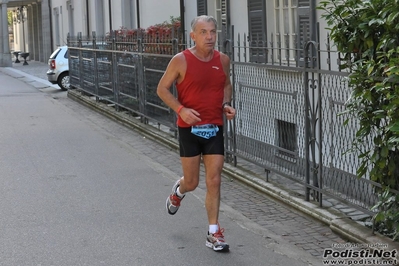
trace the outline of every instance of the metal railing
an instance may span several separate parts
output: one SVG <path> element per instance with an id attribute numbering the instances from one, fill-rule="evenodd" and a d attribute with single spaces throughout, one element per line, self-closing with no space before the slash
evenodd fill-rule
<path id="1" fill-rule="evenodd" d="M 323 207 L 323 195 L 336 199 L 364 212 L 371 215 L 370 207 L 377 201 L 376 189 L 382 186 L 365 178 L 356 178 L 356 170 L 359 164 L 357 154 L 347 153 L 358 127 L 354 119 L 344 128 L 345 116 L 339 114 L 345 110 L 345 103 L 351 94 L 347 81 L 348 73 L 342 72 L 339 67 L 341 63 L 339 54 L 331 50 L 328 36 L 324 41 L 325 49 L 320 48 L 321 41 L 317 40 L 289 47 L 289 43 L 270 42 L 268 46 L 254 47 L 254 39 L 242 38 L 231 29 L 230 35 L 220 34 L 217 48 L 231 57 L 231 78 L 233 86 L 234 106 L 237 110 L 237 117 L 225 127 L 227 162 L 237 166 L 237 160 L 243 160 L 271 172 L 303 184 L 305 199 L 317 201 Z M 177 138 L 175 114 L 159 98 L 156 93 L 157 85 L 170 60 L 175 54 L 194 44 L 181 42 L 182 38 L 172 34 L 160 37 L 139 32 L 129 35 L 114 32 L 111 36 L 84 38 L 80 35 L 68 38 L 71 86 L 96 97 L 97 101 L 103 101 L 114 104 L 117 109 L 122 108 L 135 114 L 144 123 L 154 123 L 159 127 L 164 126 L 168 132 Z M 175 85 L 171 91 L 177 95 Z M 233 36 L 229 40 L 223 36 Z M 258 61 L 260 54 L 263 62 Z"/>

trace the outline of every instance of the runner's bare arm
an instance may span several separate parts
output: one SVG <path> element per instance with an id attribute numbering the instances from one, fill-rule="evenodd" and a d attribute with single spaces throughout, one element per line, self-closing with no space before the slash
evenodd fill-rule
<path id="1" fill-rule="evenodd" d="M 200 114 L 194 109 L 186 108 L 185 106 L 181 107 L 181 104 L 172 93 L 170 90 L 174 82 L 180 83 L 184 78 L 185 73 L 186 69 L 186 61 L 184 56 L 181 52 L 172 58 L 165 72 L 161 78 L 158 85 L 157 90 L 157 94 L 165 104 L 177 113 L 186 123 L 190 124 L 194 124 L 202 120 L 199 118 Z"/>
<path id="2" fill-rule="evenodd" d="M 173 94 L 170 90 L 174 82 L 179 82 L 182 77 L 182 71 L 185 66 L 185 62 L 184 55 L 180 53 L 173 57 L 169 63 L 167 68 L 160 80 L 158 84 L 157 90 L 157 94 L 165 104 L 176 112 L 177 112 L 180 105 L 181 105 Z"/>

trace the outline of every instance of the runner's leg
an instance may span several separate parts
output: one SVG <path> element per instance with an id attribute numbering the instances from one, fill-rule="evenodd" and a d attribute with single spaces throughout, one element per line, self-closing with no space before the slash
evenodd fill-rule
<path id="1" fill-rule="evenodd" d="M 209 224 L 218 224 L 218 220 L 220 201 L 221 174 L 224 162 L 224 156 L 217 154 L 209 154 L 203 156 L 204 160 L 205 169 L 206 175 L 206 185 L 207 189 L 205 201 L 205 206 L 207 211 Z"/>

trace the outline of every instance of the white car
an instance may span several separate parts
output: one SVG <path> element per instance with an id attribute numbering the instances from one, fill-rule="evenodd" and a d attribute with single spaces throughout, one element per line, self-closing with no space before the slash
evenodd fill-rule
<path id="1" fill-rule="evenodd" d="M 68 46 L 61 46 L 54 51 L 51 55 L 48 61 L 48 64 L 50 68 L 47 72 L 47 76 L 50 83 L 57 84 L 63 90 L 68 90 L 70 87 L 69 66 L 68 61 Z"/>

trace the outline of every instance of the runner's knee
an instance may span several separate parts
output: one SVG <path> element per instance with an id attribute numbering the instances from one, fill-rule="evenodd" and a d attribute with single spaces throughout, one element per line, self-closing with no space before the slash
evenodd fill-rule
<path id="1" fill-rule="evenodd" d="M 221 179 L 220 175 L 216 175 L 214 176 L 207 176 L 206 180 L 206 184 L 208 189 L 219 189 L 221 184 Z"/>
<path id="2" fill-rule="evenodd" d="M 185 178 L 183 183 L 183 187 L 186 192 L 189 192 L 195 190 L 199 183 L 199 180 L 188 180 Z"/>

